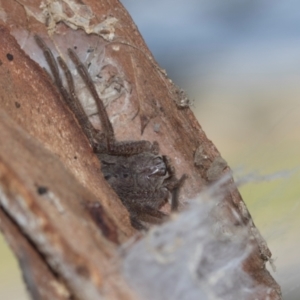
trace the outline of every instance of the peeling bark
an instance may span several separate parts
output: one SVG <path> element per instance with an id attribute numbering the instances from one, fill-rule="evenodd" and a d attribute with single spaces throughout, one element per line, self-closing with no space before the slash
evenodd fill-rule
<path id="1" fill-rule="evenodd" d="M 0 212 L 0 228 L 12 250 L 18 259 L 21 268 L 23 272 L 23 278 L 26 283 L 27 288 L 28 288 L 33 299 L 57 299 L 59 300 L 70 299 L 70 292 L 66 287 L 55 275 L 48 266 L 44 259 L 40 255 L 38 251 L 34 247 L 26 238 L 19 228 L 5 212 L 1 207 Z"/>

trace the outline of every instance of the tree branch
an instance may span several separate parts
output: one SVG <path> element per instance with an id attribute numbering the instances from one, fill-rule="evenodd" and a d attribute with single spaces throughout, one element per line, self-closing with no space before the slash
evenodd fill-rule
<path id="1" fill-rule="evenodd" d="M 128 276 L 128 262 L 135 245 L 120 254 L 119 247 L 137 232 L 130 225 L 128 213 L 101 174 L 99 162 L 71 112 L 61 103 L 61 97 L 43 68 L 48 68 L 41 51 L 36 44 L 33 37 L 39 33 L 53 52 L 64 57 L 70 68 L 71 64 L 66 53 L 68 47 L 76 48 L 78 55 L 90 64 L 89 72 L 99 79 L 97 87 L 106 106 L 118 140 L 141 140 L 158 141 L 162 154 L 170 156 L 178 176 L 187 173 L 189 177 L 179 194 L 182 202 L 195 198 L 206 187 L 212 186 L 225 175 L 217 200 L 209 199 L 217 205 L 216 222 L 222 227 L 241 236 L 240 243 L 250 245 L 248 256 L 239 261 L 239 266 L 249 276 L 253 290 L 250 299 L 280 299 L 280 288 L 265 268 L 265 263 L 272 255 L 253 223 L 250 215 L 230 175 L 230 169 L 212 142 L 208 139 L 187 105 L 189 100 L 169 79 L 165 73 L 157 64 L 127 12 L 117 0 L 104 1 L 84 0 L 79 3 L 71 1 L 48 1 L 43 7 L 38 0 L 29 2 L 19 0 L 1 2 L 3 14 L 0 36 L 0 105 L 0 187 L 1 227 L 19 261 L 33 298 L 44 295 L 50 299 L 57 290 L 39 281 L 37 274 L 45 274 L 63 286 L 66 292 L 78 299 L 135 299 L 137 293 L 145 297 L 149 279 L 142 277 L 142 291 L 128 288 L 133 285 Z M 95 110 L 79 77 L 75 75 L 75 85 L 95 127 L 101 129 Z M 89 213 L 89 203 L 98 203 L 99 211 L 97 218 L 98 230 Z M 146 244 L 151 231 L 139 241 Z M 196 267 L 201 268 L 203 262 L 199 260 Z M 165 230 L 167 224 L 156 230 Z M 232 246 L 233 240 L 229 238 L 228 243 Z M 193 244 L 191 250 L 200 246 Z M 146 250 L 147 257 L 153 257 Z M 133 273 L 139 277 L 142 272 Z M 245 287 L 240 282 L 239 289 Z M 209 227 L 206 232 L 211 235 Z"/>

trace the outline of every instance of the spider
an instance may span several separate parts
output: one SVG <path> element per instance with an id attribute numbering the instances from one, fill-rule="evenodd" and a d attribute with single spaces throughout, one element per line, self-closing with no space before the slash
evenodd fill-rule
<path id="1" fill-rule="evenodd" d="M 167 156 L 159 155 L 159 146 L 156 141 L 152 143 L 146 140 L 134 141 L 116 141 L 114 131 L 103 103 L 98 94 L 87 69 L 72 49 L 68 48 L 68 55 L 75 65 L 78 72 L 96 103 L 98 112 L 100 118 L 102 131 L 95 130 L 76 95 L 73 79 L 70 71 L 64 60 L 58 55 L 57 60 L 66 77 L 69 91 L 65 88 L 59 75 L 59 70 L 58 65 L 51 51 L 40 37 L 36 35 L 35 39 L 38 45 L 42 50 L 54 78 L 54 82 L 61 94 L 64 101 L 70 108 L 89 141 L 91 146 L 101 162 L 101 169 L 104 177 L 117 194 L 122 202 L 129 212 L 131 224 L 135 228 L 139 230 L 146 229 L 144 222 L 148 223 L 159 224 L 165 219 L 167 215 L 159 210 L 168 200 L 171 193 L 171 210 L 175 212 L 178 208 L 178 196 L 179 190 L 187 176 L 183 174 L 180 179 L 176 178 L 174 169 Z"/>

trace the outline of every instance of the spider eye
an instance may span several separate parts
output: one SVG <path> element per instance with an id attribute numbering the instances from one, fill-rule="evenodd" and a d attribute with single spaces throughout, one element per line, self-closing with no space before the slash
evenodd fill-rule
<path id="1" fill-rule="evenodd" d="M 124 173 L 123 176 L 123 178 L 128 178 L 129 176 L 129 174 L 128 173 Z"/>

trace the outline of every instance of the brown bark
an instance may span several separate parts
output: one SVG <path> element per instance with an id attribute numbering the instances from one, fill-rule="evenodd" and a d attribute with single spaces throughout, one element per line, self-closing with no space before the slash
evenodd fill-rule
<path id="1" fill-rule="evenodd" d="M 28 288 L 33 299 L 59 299 L 57 300 L 69 299 L 70 293 L 66 287 L 53 273 L 48 267 L 44 260 L 24 236 L 24 235 L 19 228 L 1 208 L 0 211 L 0 228 L 14 253 L 18 259 L 21 268 L 23 273 L 23 278 L 26 283 L 27 288 Z"/>
<path id="2" fill-rule="evenodd" d="M 48 285 L 40 281 L 38 274 L 47 276 L 65 288 L 66 293 L 80 299 L 97 299 L 103 297 L 110 299 L 132 299 L 136 297 L 115 267 L 118 246 L 126 241 L 136 233 L 130 224 L 127 212 L 102 176 L 99 162 L 70 111 L 62 105 L 59 93 L 46 73 L 38 64 L 46 66 L 41 51 L 34 42 L 33 34 L 39 34 L 53 51 L 67 58 L 66 49 L 71 46 L 83 54 L 90 48 L 99 50 L 94 58 L 104 64 L 105 75 L 119 87 L 120 93 L 116 99 L 108 100 L 108 112 L 113 121 L 117 140 L 140 140 L 158 141 L 162 153 L 170 157 L 178 175 L 188 174 L 189 178 L 181 191 L 181 200 L 187 200 L 196 196 L 202 189 L 231 171 L 214 145 L 206 136 L 189 108 L 183 107 L 184 97 L 158 66 L 128 14 L 117 0 L 82 0 L 79 11 L 75 1 L 48 1 L 44 9 L 49 14 L 42 14 L 41 1 L 10 1 L 0 1 L 1 14 L 0 51 L 0 102 L 1 106 L 0 131 L 0 215 L 2 231 L 19 259 L 25 278 L 30 277 L 29 289 L 49 300 L 57 291 L 57 285 Z M 225 193 L 222 200 L 222 218 L 236 226 L 247 227 L 253 248 L 252 252 L 244 263 L 244 269 L 256 284 L 271 288 L 270 299 L 280 299 L 280 288 L 265 268 L 265 263 L 271 256 L 269 249 L 255 227 L 243 201 L 231 178 L 226 182 Z M 99 210 L 101 217 L 100 230 L 96 228 L 86 209 L 91 202 L 99 203 Z M 60 14 L 50 5 L 55 2 L 61 4 L 64 14 Z M 256 294 L 252 299 L 266 299 L 266 294 Z M 94 117 L 94 125 L 99 127 L 99 121 Z M 236 214 L 240 217 L 240 223 L 236 224 Z"/>

